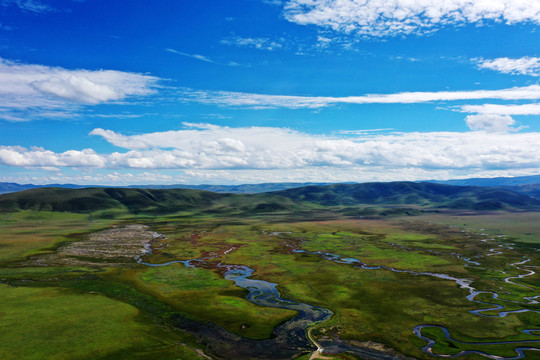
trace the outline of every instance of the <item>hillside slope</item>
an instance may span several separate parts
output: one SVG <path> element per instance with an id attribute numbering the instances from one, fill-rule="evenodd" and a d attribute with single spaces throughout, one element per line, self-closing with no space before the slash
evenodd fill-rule
<path id="1" fill-rule="evenodd" d="M 502 188 L 518 193 L 537 199 L 540 199 L 540 184 L 525 184 L 527 185 L 511 186 L 505 186 L 500 188 Z"/>
<path id="2" fill-rule="evenodd" d="M 215 193 L 201 190 L 173 189 L 88 188 L 80 189 L 48 188 L 33 189 L 15 193 L 0 195 L 0 211 L 34 210 L 45 211 L 88 212 L 113 209 L 119 209 L 131 212 L 171 213 L 181 211 L 194 211 L 215 214 L 250 214 L 285 211 L 290 212 L 307 210 L 323 206 L 359 206 L 363 205 L 390 206 L 422 206 L 428 208 L 472 209 L 477 210 L 516 209 L 540 209 L 540 200 L 536 199 L 504 189 L 468 186 L 455 186 L 430 183 L 394 182 L 386 183 L 340 184 L 321 186 L 310 186 L 260 194 L 245 194 Z"/>
<path id="3" fill-rule="evenodd" d="M 140 185 L 118 186 L 81 185 L 71 184 L 49 184 L 41 185 L 0 182 L 0 194 L 4 194 L 39 188 L 67 188 L 71 189 L 100 187 L 103 188 L 114 188 L 149 189 L 187 189 L 202 190 L 221 193 L 253 194 L 274 191 L 278 191 L 298 187 L 313 185 L 329 185 L 332 183 L 294 183 L 290 182 L 284 183 L 267 183 L 251 184 L 229 185 L 211 185 L 207 184 L 193 185 L 182 184 L 160 185 Z"/>
<path id="4" fill-rule="evenodd" d="M 157 212 L 162 213 L 182 211 L 201 210 L 211 212 L 232 212 L 236 211 L 247 212 L 260 212 L 286 210 L 290 211 L 300 207 L 296 201 L 280 196 L 221 194 L 198 190 L 175 189 L 159 190 L 146 189 L 102 188 L 68 189 L 61 188 L 38 188 L 15 193 L 0 195 L 0 211 L 32 210 L 47 211 L 86 212 L 115 209 L 122 209 L 132 212 Z"/>
<path id="5" fill-rule="evenodd" d="M 540 175 L 529 175 L 531 176 L 509 177 L 483 178 L 470 178 L 466 179 L 446 180 L 439 180 L 429 181 L 427 182 L 450 185 L 467 186 L 479 186 L 500 187 L 525 185 L 536 184 L 540 184 Z"/>
<path id="6" fill-rule="evenodd" d="M 466 186 L 455 186 L 430 183 L 397 182 L 389 183 L 338 184 L 326 186 L 311 186 L 274 192 L 274 194 L 301 201 L 307 201 L 326 206 L 367 204 L 374 205 L 419 205 L 424 206 L 484 210 L 508 208 L 540 208 L 540 201 L 522 194 L 518 194 L 509 190 L 484 187 Z"/>

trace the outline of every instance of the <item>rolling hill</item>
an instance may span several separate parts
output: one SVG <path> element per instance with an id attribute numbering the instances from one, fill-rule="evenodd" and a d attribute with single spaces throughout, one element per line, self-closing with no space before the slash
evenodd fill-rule
<path id="1" fill-rule="evenodd" d="M 267 183 L 251 184 L 229 185 L 212 185 L 208 184 L 194 185 L 181 184 L 161 185 L 140 185 L 116 186 L 83 185 L 71 184 L 47 184 L 43 185 L 11 183 L 5 182 L 0 182 L 0 194 L 3 194 L 39 188 L 66 188 L 73 189 L 99 187 L 108 188 L 118 187 L 119 188 L 146 189 L 187 189 L 202 190 L 220 193 L 228 193 L 251 194 L 283 190 L 291 188 L 300 187 L 311 185 L 328 185 L 331 183 L 294 183 L 290 182 L 280 183 Z"/>
<path id="2" fill-rule="evenodd" d="M 481 178 L 474 178 L 451 180 L 440 180 L 428 181 L 430 182 L 449 185 L 468 186 L 488 186 L 492 187 L 513 186 L 536 184 L 540 184 L 540 175 L 529 175 L 531 176 L 509 177 Z"/>
<path id="3" fill-rule="evenodd" d="M 301 201 L 306 201 L 326 206 L 367 204 L 372 205 L 416 205 L 432 207 L 439 207 L 484 210 L 491 210 L 507 208 L 540 208 L 540 200 L 504 189 L 470 186 L 456 186 L 431 183 L 399 182 L 389 183 L 338 184 L 326 186 L 311 186 L 286 190 L 272 193 L 274 194 Z"/>
<path id="4" fill-rule="evenodd" d="M 293 210 L 299 207 L 295 201 L 281 196 L 255 195 L 220 194 L 201 190 L 179 189 L 156 190 L 150 189 L 102 188 L 66 189 L 62 188 L 38 188 L 15 193 L 0 195 L 0 211 L 32 210 L 47 211 L 86 212 L 114 209 L 122 209 L 135 213 L 143 211 L 161 213 L 198 210 L 209 212 L 234 212 L 238 211 L 247 212 L 254 212 L 288 210 Z"/>
<path id="5" fill-rule="evenodd" d="M 523 184 L 525 185 L 511 186 L 505 186 L 500 188 L 502 188 L 531 197 L 536 199 L 540 199 L 540 184 Z"/>
<path id="6" fill-rule="evenodd" d="M 195 211 L 218 214 L 249 213 L 307 210 L 323 206 L 359 206 L 366 205 L 389 206 L 404 206 L 411 205 L 432 208 L 468 209 L 481 210 L 514 209 L 540 209 L 540 200 L 505 189 L 469 186 L 454 186 L 431 183 L 394 182 L 388 183 L 341 184 L 318 186 L 309 186 L 259 194 L 242 194 L 220 193 L 188 189 L 158 189 L 102 188 L 68 189 L 62 188 L 41 188 L 0 195 L 0 211 L 34 210 L 45 211 L 89 212 L 113 209 L 120 209 L 135 213 L 142 212 L 163 213 L 183 211 Z"/>

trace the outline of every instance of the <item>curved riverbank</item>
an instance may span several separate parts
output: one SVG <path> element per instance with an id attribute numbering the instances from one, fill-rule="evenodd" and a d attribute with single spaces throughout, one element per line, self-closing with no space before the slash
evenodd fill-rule
<path id="1" fill-rule="evenodd" d="M 348 352 L 360 354 L 370 360 L 400 360 L 405 358 L 373 349 L 350 345 L 339 341 L 328 342 L 324 348 L 311 337 L 308 329 L 316 324 L 328 321 L 334 315 L 331 310 L 305 303 L 297 302 L 282 298 L 277 289 L 278 284 L 251 278 L 254 274 L 255 270 L 243 265 L 234 265 L 218 263 L 212 263 L 211 267 L 220 270 L 225 279 L 233 281 L 235 285 L 248 291 L 246 299 L 259 306 L 278 308 L 292 310 L 297 312 L 296 316 L 276 327 L 270 339 L 260 340 L 247 339 L 230 333 L 216 325 L 199 323 L 178 318 L 177 327 L 187 330 L 195 335 L 203 342 L 207 344 L 207 350 L 213 357 L 223 359 L 289 359 L 304 353 L 310 353 L 317 358 L 323 359 L 326 347 L 333 348 L 335 352 Z M 142 255 L 136 258 L 137 262 L 142 265 L 154 267 L 168 266 L 176 263 L 181 263 L 187 267 L 209 267 L 212 260 L 235 250 L 232 246 L 228 250 L 197 259 L 183 260 L 178 260 L 154 264 L 142 261 L 142 256 L 151 254 L 150 248 Z"/>

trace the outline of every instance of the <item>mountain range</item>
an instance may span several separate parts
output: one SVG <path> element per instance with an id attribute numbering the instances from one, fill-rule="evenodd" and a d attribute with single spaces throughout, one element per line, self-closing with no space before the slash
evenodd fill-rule
<path id="1" fill-rule="evenodd" d="M 68 184 L 47 184 L 43 185 L 11 183 L 7 182 L 0 182 L 0 194 L 9 193 L 38 188 L 65 188 L 72 189 L 98 187 L 107 188 L 127 188 L 150 189 L 189 189 L 204 190 L 219 193 L 251 194 L 278 191 L 309 186 L 316 186 L 331 185 L 334 183 L 323 182 L 319 183 L 311 182 L 294 182 L 224 185 L 201 184 L 201 185 L 178 184 L 162 185 L 139 185 L 117 186 L 90 185 Z M 450 185 L 463 186 L 470 186 L 499 187 L 540 199 L 540 175 L 531 175 L 533 176 L 513 177 L 481 178 L 476 178 L 449 180 L 426 180 L 425 182 Z M 342 184 L 354 184 L 349 181 Z"/>
<path id="2" fill-rule="evenodd" d="M 507 189 L 471 186 L 459 186 L 422 182 L 392 182 L 380 183 L 313 185 L 278 191 L 254 194 L 243 194 L 221 193 L 192 189 L 154 189 L 108 188 L 99 187 L 79 189 L 57 188 L 41 188 L 0 195 L 0 211 L 35 210 L 81 212 L 89 212 L 116 209 L 136 213 L 167 213 L 183 211 L 192 211 L 213 214 L 254 214 L 263 212 L 300 211 L 333 206 L 344 208 L 358 207 L 362 205 L 400 207 L 412 206 L 433 209 L 445 208 L 456 209 L 490 210 L 509 209 L 540 209 L 540 200 Z"/>

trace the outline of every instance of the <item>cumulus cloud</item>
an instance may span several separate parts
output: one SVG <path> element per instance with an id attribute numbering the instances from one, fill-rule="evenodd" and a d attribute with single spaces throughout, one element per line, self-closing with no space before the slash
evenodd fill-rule
<path id="1" fill-rule="evenodd" d="M 0 95 L 4 100 L 0 105 L 0 116 L 5 115 L 4 119 L 19 117 L 16 112 L 25 110 L 31 114 L 23 114 L 27 118 L 51 111 L 73 111 L 83 105 L 92 105 L 147 95 L 154 93 L 156 84 L 159 79 L 148 75 L 110 70 L 69 70 L 62 68 L 18 63 L 0 58 Z"/>
<path id="2" fill-rule="evenodd" d="M 401 103 L 405 104 L 441 101 L 476 100 L 487 99 L 512 100 L 533 100 L 540 99 L 540 85 L 535 85 L 523 87 L 516 87 L 498 90 L 451 91 L 429 92 L 406 92 L 391 94 L 370 94 L 358 96 L 338 97 L 299 96 L 285 95 L 277 95 L 250 93 L 222 91 L 211 91 L 184 89 L 181 93 L 180 99 L 184 101 L 191 101 L 222 106 L 261 108 L 276 108 L 280 107 L 293 109 L 300 108 L 319 108 L 342 104 L 379 104 Z"/>
<path id="3" fill-rule="evenodd" d="M 537 173 L 540 163 L 540 133 L 523 133 L 507 132 L 514 124 L 510 117 L 484 116 L 468 117 L 468 123 L 475 131 L 465 133 L 447 132 L 413 133 L 381 133 L 362 130 L 345 134 L 323 135 L 309 134 L 285 128 L 263 127 L 230 128 L 208 124 L 186 124 L 184 130 L 128 135 L 109 130 L 96 129 L 91 133 L 122 149 L 111 153 L 97 153 L 90 149 L 55 152 L 41 148 L 29 148 L 13 146 L 0 146 L 0 164 L 23 170 L 40 168 L 76 170 L 78 181 L 68 176 L 56 175 L 58 179 L 52 182 L 96 183 L 97 179 L 102 183 L 125 183 L 156 182 L 229 183 L 286 181 L 376 181 L 438 179 L 477 176 L 513 176 Z M 143 171 L 153 175 L 158 168 L 161 174 L 181 174 L 176 177 L 161 178 L 149 176 L 142 178 L 123 176 L 126 171 Z M 83 175 L 93 171 L 113 175 L 94 177 Z"/>
<path id="4" fill-rule="evenodd" d="M 477 64 L 480 69 L 487 69 L 496 71 L 507 74 L 519 75 L 540 76 L 540 58 L 536 57 L 526 57 L 514 59 L 503 57 L 504 58 L 488 59 L 473 59 Z"/>
<path id="5" fill-rule="evenodd" d="M 516 130 L 511 126 L 515 124 L 515 120 L 511 116 L 507 115 L 487 114 L 481 114 L 477 115 L 470 115 L 466 117 L 466 122 L 471 130 L 478 130 L 490 132 L 507 132 L 512 130 Z"/>
<path id="6" fill-rule="evenodd" d="M 81 151 L 71 150 L 61 153 L 57 153 L 40 148 L 26 149 L 28 148 L 9 146 L 0 146 L 0 163 L 6 165 L 25 167 L 104 167 L 106 163 L 105 157 L 90 149 L 86 149 Z"/>
<path id="7" fill-rule="evenodd" d="M 468 123 L 475 131 L 465 133 L 449 132 L 409 133 L 384 133 L 360 131 L 346 134 L 322 135 L 309 134 L 285 128 L 263 127 L 232 128 L 206 124 L 187 124 L 184 130 L 128 135 L 109 130 L 96 129 L 91 133 L 122 149 L 111 153 L 98 153 L 90 149 L 55 152 L 40 148 L 0 146 L 0 164 L 26 169 L 46 168 L 75 169 L 79 172 L 97 171 L 102 172 L 149 171 L 158 170 L 166 174 L 177 171 L 186 175 L 177 181 L 212 182 L 327 181 L 368 181 L 409 180 L 474 176 L 503 176 L 536 173 L 540 167 L 540 133 L 525 133 L 507 132 L 514 124 L 511 117 L 479 116 L 468 117 Z"/>
<path id="8" fill-rule="evenodd" d="M 223 39 L 221 41 L 222 44 L 235 46 L 240 47 L 246 47 L 258 49 L 263 50 L 267 50 L 271 51 L 282 48 L 283 46 L 281 42 L 276 41 L 269 38 L 255 38 L 247 37 L 249 38 L 239 37 L 233 37 L 229 38 Z"/>
<path id="9" fill-rule="evenodd" d="M 509 129 L 513 122 L 511 118 L 491 118 L 483 123 L 481 117 L 469 118 L 470 126 L 482 131 L 463 133 L 442 132 L 424 133 L 397 133 L 391 134 L 363 133 L 345 136 L 314 135 L 283 128 L 257 127 L 231 128 L 212 125 L 190 124 L 190 129 L 128 136 L 108 130 L 96 129 L 91 133 L 103 138 L 112 144 L 129 150 L 107 155 L 107 167 L 186 169 L 301 169 L 325 166 L 340 168 L 360 167 L 364 168 L 381 167 L 394 170 L 407 168 L 448 170 L 463 169 L 488 170 L 510 168 L 540 167 L 540 133 L 502 133 L 496 131 Z"/>
<path id="10" fill-rule="evenodd" d="M 489 23 L 496 23 L 513 24 L 527 22 L 540 24 L 540 0 L 491 0 L 487 1 L 475 0 L 370 0 L 363 1 L 353 0 L 289 0 L 284 7 L 285 18 L 292 22 L 303 25 L 315 25 L 346 33 L 356 33 L 361 35 L 378 37 L 428 33 L 434 31 L 443 26 L 457 26 L 465 24 L 473 24 L 480 26 Z"/>

